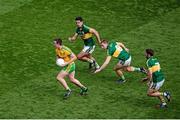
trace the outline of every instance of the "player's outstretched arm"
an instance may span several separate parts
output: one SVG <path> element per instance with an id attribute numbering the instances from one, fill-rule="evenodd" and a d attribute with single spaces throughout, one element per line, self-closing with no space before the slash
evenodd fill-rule
<path id="1" fill-rule="evenodd" d="M 96 39 L 100 45 L 101 42 L 99 33 L 94 29 L 92 28 L 91 27 L 89 31 L 95 35 L 96 37 Z"/>
<path id="2" fill-rule="evenodd" d="M 102 71 L 109 63 L 111 59 L 111 56 L 107 56 L 105 61 L 101 67 L 97 70 L 93 73 L 96 73 Z"/>
<path id="3" fill-rule="evenodd" d="M 152 71 L 150 67 L 148 70 L 147 76 L 150 82 L 152 79 Z"/>
<path id="4" fill-rule="evenodd" d="M 142 81 L 143 82 L 147 81 L 151 81 L 152 79 L 152 72 L 150 68 L 148 71 L 147 69 L 147 77 L 143 78 Z"/>
<path id="5" fill-rule="evenodd" d="M 68 38 L 70 42 L 71 41 L 75 41 L 77 39 L 78 35 L 76 32 L 73 36 Z"/>

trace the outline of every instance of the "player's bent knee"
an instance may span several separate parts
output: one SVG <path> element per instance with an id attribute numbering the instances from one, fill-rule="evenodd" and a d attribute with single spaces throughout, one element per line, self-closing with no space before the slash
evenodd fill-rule
<path id="1" fill-rule="evenodd" d="M 73 81 L 74 77 L 74 76 L 69 75 L 70 82 L 71 81 Z"/>
<path id="2" fill-rule="evenodd" d="M 60 76 L 57 76 L 56 79 L 60 81 L 64 78 Z"/>
<path id="3" fill-rule="evenodd" d="M 131 67 L 127 67 L 123 69 L 127 70 L 125 71 L 131 71 Z"/>
<path id="4" fill-rule="evenodd" d="M 153 93 L 149 92 L 148 91 L 147 96 L 153 96 L 151 94 Z"/>
<path id="5" fill-rule="evenodd" d="M 117 67 L 114 67 L 113 70 L 116 71 L 118 70 Z"/>
<path id="6" fill-rule="evenodd" d="M 77 55 L 77 59 L 80 60 L 82 59 L 82 56 L 81 55 Z"/>

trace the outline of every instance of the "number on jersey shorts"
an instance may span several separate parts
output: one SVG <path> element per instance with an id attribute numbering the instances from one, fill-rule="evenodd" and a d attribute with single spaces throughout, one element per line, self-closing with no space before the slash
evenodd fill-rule
<path id="1" fill-rule="evenodd" d="M 123 65 L 124 66 L 130 66 L 131 62 L 131 55 L 126 61 L 120 60 L 119 59 L 119 63 Z"/>
<path id="2" fill-rule="evenodd" d="M 94 52 L 95 46 L 95 45 L 91 46 L 84 46 L 83 51 L 82 49 L 83 52 L 92 54 L 93 50 Z"/>
<path id="3" fill-rule="evenodd" d="M 152 82 L 150 84 L 149 88 L 157 90 L 159 90 L 162 86 L 165 80 L 163 80 L 161 81 L 156 83 Z"/>

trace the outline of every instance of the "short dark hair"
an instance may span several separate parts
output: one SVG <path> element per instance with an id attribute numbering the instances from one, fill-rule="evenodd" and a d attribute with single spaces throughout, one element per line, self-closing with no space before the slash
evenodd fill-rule
<path id="1" fill-rule="evenodd" d="M 62 39 L 60 38 L 55 38 L 54 41 L 56 44 L 62 45 Z"/>
<path id="2" fill-rule="evenodd" d="M 155 55 L 154 54 L 154 51 L 151 49 L 146 49 L 146 53 L 150 55 L 151 56 Z"/>
<path id="3" fill-rule="evenodd" d="M 108 40 L 104 39 L 102 39 L 101 43 L 108 43 Z"/>
<path id="4" fill-rule="evenodd" d="M 80 20 L 78 21 L 83 21 L 83 18 L 80 16 L 79 16 L 75 18 L 75 21 Z"/>

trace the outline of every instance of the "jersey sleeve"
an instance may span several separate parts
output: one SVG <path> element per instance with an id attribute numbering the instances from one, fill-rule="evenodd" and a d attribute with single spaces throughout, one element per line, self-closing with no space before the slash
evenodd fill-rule
<path id="1" fill-rule="evenodd" d="M 65 49 L 65 54 L 69 56 L 69 55 L 73 54 L 72 53 L 71 49 L 65 46 L 62 47 Z"/>
<path id="2" fill-rule="evenodd" d="M 68 57 L 69 56 L 73 53 L 71 52 L 67 50 L 66 49 L 65 53 Z"/>
<path id="3" fill-rule="evenodd" d="M 107 55 L 110 56 L 114 55 L 113 54 L 112 50 L 110 49 L 107 50 Z"/>
<path id="4" fill-rule="evenodd" d="M 84 26 L 84 31 L 86 32 L 90 32 L 90 27 L 89 27 L 85 25 Z"/>
<path id="5" fill-rule="evenodd" d="M 71 50 L 71 49 L 68 48 L 66 51 L 66 55 L 72 57 L 75 55 L 76 56 Z"/>
<path id="6" fill-rule="evenodd" d="M 148 60 L 147 62 L 147 66 L 148 68 L 152 67 L 151 60 Z"/>

